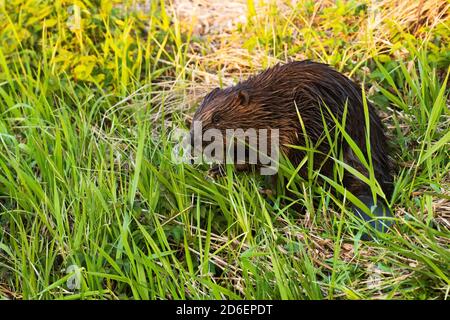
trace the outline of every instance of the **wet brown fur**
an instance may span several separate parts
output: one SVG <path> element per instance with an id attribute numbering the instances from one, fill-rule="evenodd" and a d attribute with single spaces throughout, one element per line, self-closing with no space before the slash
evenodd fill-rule
<path id="1" fill-rule="evenodd" d="M 222 130 L 239 128 L 244 129 L 278 128 L 280 132 L 280 146 L 282 151 L 294 165 L 298 165 L 305 156 L 304 152 L 287 145 L 306 145 L 298 113 L 303 121 L 307 135 L 315 145 L 324 135 L 324 118 L 330 133 L 334 132 L 335 123 L 330 115 L 330 111 L 341 123 L 347 102 L 346 131 L 357 144 L 367 159 L 363 102 L 361 88 L 348 78 L 324 64 L 312 62 L 307 60 L 276 65 L 232 87 L 224 89 L 215 89 L 206 96 L 194 116 L 193 121 L 202 121 L 203 129 L 214 128 Z M 371 154 L 375 175 L 387 197 L 390 198 L 392 191 L 392 179 L 386 139 L 381 122 L 372 105 L 368 102 L 370 129 Z M 344 186 L 355 195 L 370 194 L 370 190 L 362 181 L 347 172 L 344 178 Z M 341 145 L 344 161 L 368 177 L 367 171 L 344 140 Z M 314 168 L 332 178 L 332 161 L 318 154 L 314 158 Z M 328 153 L 330 147 L 326 138 L 316 147 L 324 154 Z M 305 177 L 307 172 L 301 170 L 300 174 Z"/>

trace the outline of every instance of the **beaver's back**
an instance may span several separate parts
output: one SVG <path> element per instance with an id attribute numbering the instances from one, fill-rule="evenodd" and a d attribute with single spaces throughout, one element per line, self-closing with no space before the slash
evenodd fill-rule
<path id="1" fill-rule="evenodd" d="M 361 88 L 347 77 L 324 64 L 307 61 L 298 61 L 273 67 L 238 84 L 235 88 L 241 88 L 251 92 L 252 101 L 264 109 L 270 111 L 271 117 L 270 121 L 280 121 L 280 135 L 289 135 L 288 140 L 290 144 L 304 145 L 305 143 L 298 115 L 300 115 L 305 127 L 308 137 L 315 143 L 322 139 L 325 131 L 325 122 L 330 133 L 333 134 L 335 125 L 334 117 L 342 124 L 345 110 L 345 130 L 356 143 L 367 159 L 366 128 L 363 98 Z M 390 163 L 388 154 L 387 141 L 381 122 L 372 105 L 367 101 L 369 116 L 370 138 L 370 151 L 376 177 L 387 197 L 391 197 L 392 181 Z M 367 170 L 362 164 L 344 139 L 342 146 L 345 162 L 367 176 Z M 294 164 L 298 164 L 305 155 L 297 149 L 288 149 L 288 156 Z M 345 178 L 352 192 L 363 193 L 359 188 L 368 188 L 353 178 Z M 330 146 L 325 138 L 318 148 L 321 152 L 328 153 Z M 330 161 L 320 168 L 327 175 L 331 175 L 332 165 Z M 317 168 L 326 157 L 317 156 L 315 160 Z M 261 121 L 268 121 L 267 117 Z M 271 123 L 270 127 L 276 127 Z"/>

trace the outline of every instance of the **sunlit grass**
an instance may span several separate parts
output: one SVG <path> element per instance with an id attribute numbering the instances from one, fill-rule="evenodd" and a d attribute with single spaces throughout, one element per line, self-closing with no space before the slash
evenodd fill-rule
<path id="1" fill-rule="evenodd" d="M 352 1 L 320 9 L 311 0 L 287 11 L 272 3 L 263 16 L 254 1 L 247 1 L 247 24 L 240 26 L 222 42 L 194 35 L 194 25 L 186 25 L 169 2 L 155 1 L 147 13 L 135 13 L 132 1 L 119 13 L 102 1 L 93 1 L 79 12 L 59 2 L 53 12 L 44 0 L 36 11 L 43 16 L 31 23 L 32 10 L 23 2 L 24 19 L 20 20 L 14 8 L 0 4 L 0 68 L 0 297 L 7 299 L 375 299 L 447 299 L 450 288 L 449 218 L 450 122 L 448 103 L 448 42 L 435 40 L 446 36 L 449 22 L 432 24 L 442 18 L 435 15 L 414 40 L 402 21 L 415 21 L 404 16 L 391 26 L 385 18 L 379 29 L 357 28 L 358 23 L 368 20 L 362 7 Z M 308 182 L 297 176 L 298 169 L 282 160 L 279 181 L 272 196 L 264 196 L 258 191 L 268 183 L 252 173 L 229 173 L 216 181 L 206 177 L 206 167 L 172 162 L 174 128 L 186 128 L 185 121 L 203 91 L 213 85 L 226 85 L 277 61 L 295 57 L 327 62 L 364 83 L 383 116 L 389 132 L 396 169 L 394 196 L 389 200 L 397 222 L 390 232 L 376 235 L 376 241 L 361 241 L 364 229 L 348 207 L 358 200 L 347 193 L 338 180 L 317 185 L 318 175 L 311 170 Z M 84 22 L 70 32 L 67 21 L 79 14 Z M 384 197 L 374 178 L 368 177 L 373 192 Z M 67 284 L 79 273 L 80 286 L 77 290 Z M 353 170 L 339 163 L 339 154 L 333 154 L 339 170 Z"/>

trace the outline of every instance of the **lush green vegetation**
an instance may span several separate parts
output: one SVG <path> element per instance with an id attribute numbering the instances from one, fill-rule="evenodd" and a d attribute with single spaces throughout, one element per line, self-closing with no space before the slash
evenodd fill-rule
<path id="1" fill-rule="evenodd" d="M 393 1 L 342 1 L 330 2 L 301 1 L 293 6 L 290 1 L 245 2 L 244 19 L 224 28 L 206 27 L 181 10 L 180 1 L 128 1 L 0 0 L 0 297 L 18 299 L 94 299 L 311 299 L 360 298 L 447 299 L 450 291 L 450 116 L 448 97 L 450 27 L 447 1 L 405 1 L 403 5 Z M 205 178 L 207 168 L 175 163 L 170 159 L 175 143 L 174 128 L 183 128 L 204 93 L 214 86 L 227 85 L 276 62 L 306 58 L 326 62 L 363 84 L 379 109 L 392 141 L 392 156 L 396 163 L 395 192 L 390 202 L 396 217 L 396 228 L 372 241 L 363 242 L 348 204 L 331 189 L 341 190 L 339 183 L 324 186 L 300 179 L 286 162 L 280 168 L 295 199 L 287 200 L 280 185 L 275 197 L 263 197 L 258 191 L 265 181 L 251 174 L 232 174 L 215 181 Z M 81 280 L 79 290 L 70 285 L 75 273 Z M 306 207 L 304 214 L 293 208 L 292 201 Z"/>

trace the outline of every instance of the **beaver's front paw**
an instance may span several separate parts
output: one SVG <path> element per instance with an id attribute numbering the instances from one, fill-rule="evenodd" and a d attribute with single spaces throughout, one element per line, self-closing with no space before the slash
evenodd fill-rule
<path id="1" fill-rule="evenodd" d="M 357 217 L 369 223 L 370 227 L 375 230 L 379 232 L 387 232 L 394 222 L 392 213 L 385 202 L 381 198 L 377 202 L 375 206 L 372 196 L 360 196 L 358 197 L 371 211 L 372 216 L 370 216 L 361 209 L 353 205 L 353 211 Z M 364 233 L 361 238 L 363 240 L 372 240 L 372 238 L 368 233 Z"/>
<path id="2" fill-rule="evenodd" d="M 223 165 L 213 165 L 211 169 L 209 169 L 207 175 L 213 179 L 217 179 L 218 178 L 226 175 L 226 173 L 225 169 Z"/>

